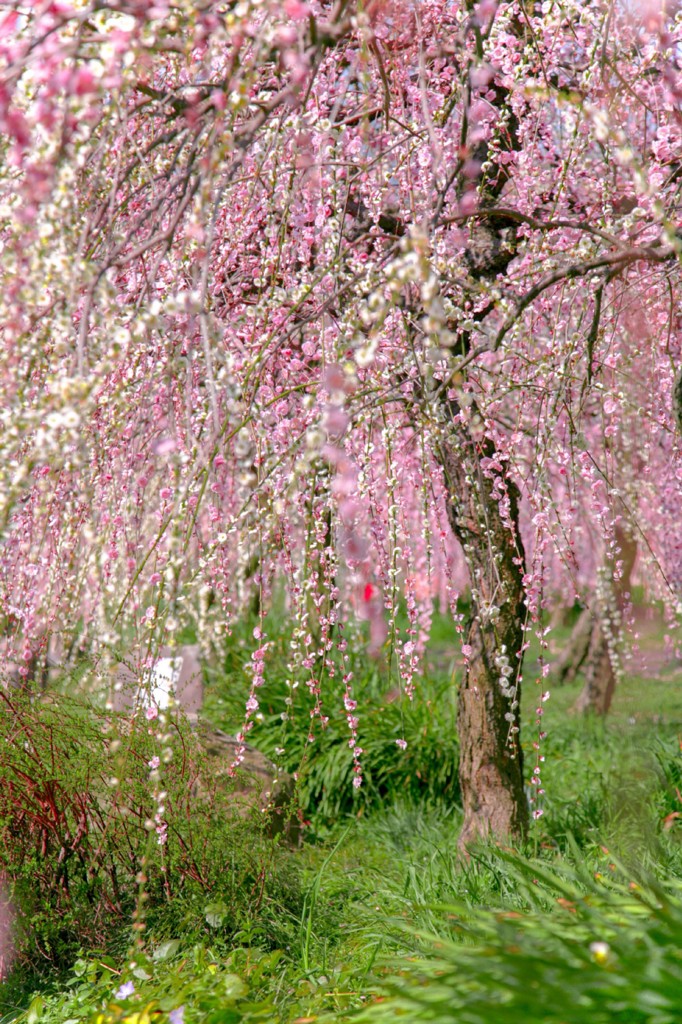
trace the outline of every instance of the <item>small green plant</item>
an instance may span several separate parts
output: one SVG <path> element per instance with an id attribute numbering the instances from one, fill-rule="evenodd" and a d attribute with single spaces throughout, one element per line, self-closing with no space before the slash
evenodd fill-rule
<path id="1" fill-rule="evenodd" d="M 657 808 L 664 822 L 666 829 L 682 833 L 682 741 L 678 737 L 668 741 L 659 741 L 655 751 L 657 766 L 664 785 L 658 786 L 658 797 Z"/>
<path id="2" fill-rule="evenodd" d="M 354 761 L 344 707 L 344 690 L 340 677 L 326 680 L 323 717 L 311 715 L 315 701 L 304 684 L 293 685 L 287 665 L 289 632 L 272 623 L 267 632 L 277 637 L 268 658 L 264 684 L 259 690 L 260 714 L 254 719 L 249 741 L 298 778 L 297 795 L 303 815 L 323 830 L 345 813 L 365 813 L 390 803 L 396 795 L 416 802 L 437 799 L 454 805 L 459 801 L 458 761 L 459 757 L 456 726 L 456 689 L 448 673 L 419 679 L 419 698 L 411 701 L 394 685 L 386 666 L 369 658 L 362 648 L 351 655 L 354 692 L 359 697 L 358 744 L 362 750 L 363 784 L 358 790 L 353 787 Z M 241 728 L 250 679 L 246 671 L 248 627 L 236 629 L 227 646 L 224 671 L 212 678 L 205 713 L 229 733 Z"/>
<path id="3" fill-rule="evenodd" d="M 80 701 L 60 696 L 45 702 L 19 694 L 2 696 L 4 706 L 0 721 L 0 874 L 15 915 L 13 987 L 26 987 L 68 970 L 81 947 L 121 957 L 131 943 L 132 931 L 152 930 L 163 940 L 182 934 L 186 940 L 225 942 L 245 927 L 261 927 L 275 946 L 280 906 L 297 914 L 302 900 L 297 878 L 285 853 L 274 859 L 274 842 L 264 834 L 265 816 L 234 799 L 235 782 L 206 764 L 199 742 L 183 720 L 173 719 L 164 738 L 163 819 L 157 821 L 159 798 L 154 796 L 159 744 L 153 724 L 145 720 L 116 720 Z M 214 905 L 222 907 L 219 923 L 205 908 Z"/>
<path id="4" fill-rule="evenodd" d="M 413 932 L 403 937 L 408 953 L 391 961 L 393 976 L 382 986 L 392 997 L 362 1013 L 360 1020 L 377 1023 L 397 1018 L 416 1024 L 428 1021 L 458 1024 L 499 1024 L 499 1020 L 568 1024 L 674 1024 L 682 1017 L 682 885 L 673 878 L 666 884 L 618 880 L 618 868 L 592 875 L 582 863 L 555 867 L 498 851 L 494 856 L 498 870 L 508 875 L 526 905 L 526 912 L 506 909 L 490 910 L 460 902 L 440 907 L 440 927 L 434 932 Z"/>
<path id="5" fill-rule="evenodd" d="M 182 956 L 177 956 L 178 942 L 166 942 L 155 946 L 149 955 L 138 953 L 121 968 L 107 957 L 81 959 L 75 964 L 68 987 L 59 994 L 35 997 L 17 1024 L 125 1024 L 252 1024 L 273 1019 L 274 1006 L 271 998 L 261 996 L 262 980 L 276 970 L 280 955 L 248 951 L 248 957 L 239 957 L 237 951 L 227 958 L 214 948 L 203 945 L 184 947 Z"/>

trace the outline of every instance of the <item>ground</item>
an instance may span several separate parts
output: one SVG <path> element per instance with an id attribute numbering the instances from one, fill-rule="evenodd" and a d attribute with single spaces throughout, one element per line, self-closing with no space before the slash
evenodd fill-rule
<path id="1" fill-rule="evenodd" d="M 543 705 L 545 810 L 527 843 L 515 850 L 483 845 L 464 861 L 455 849 L 460 819 L 456 801 L 437 792 L 447 774 L 436 777 L 431 743 L 437 754 L 454 722 L 452 703 L 442 698 L 455 652 L 439 625 L 432 650 L 433 677 L 423 680 L 421 698 L 431 701 L 425 719 L 402 718 L 410 734 L 411 765 L 422 775 L 423 790 L 409 789 L 394 755 L 393 729 L 400 717 L 375 674 L 367 685 L 368 746 L 385 768 L 368 777 L 369 795 L 334 804 L 325 790 L 324 773 L 331 771 L 320 742 L 311 760 L 307 793 L 318 793 L 300 849 L 277 848 L 262 860 L 271 876 L 262 875 L 259 899 L 231 904 L 224 890 L 172 902 L 153 914 L 144 945 L 134 955 L 83 950 L 67 982 L 45 979 L 23 1021 L 147 1024 L 223 1024 L 254 1021 L 385 1020 L 497 1023 L 500 1005 L 506 1006 L 505 1022 L 671 1023 L 682 1017 L 682 757 L 682 666 L 660 656 L 662 627 L 656 619 L 642 632 L 641 649 L 619 686 L 608 721 L 581 720 L 569 713 L 581 683 L 562 688 L 545 681 L 552 697 Z M 529 656 L 523 714 L 528 764 L 533 754 L 536 647 Z M 3 1022 L 17 1013 L 5 1001 Z M 266 715 L 260 738 L 274 727 Z M 29 994 L 13 990 L 15 1006 Z M 418 760 L 419 735 L 423 737 L 423 763 Z"/>

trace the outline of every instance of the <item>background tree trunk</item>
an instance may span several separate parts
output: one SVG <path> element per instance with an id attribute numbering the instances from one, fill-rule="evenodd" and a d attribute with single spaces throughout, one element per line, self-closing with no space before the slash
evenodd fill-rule
<path id="1" fill-rule="evenodd" d="M 605 585 L 603 591 L 605 595 L 596 614 L 592 614 L 592 625 L 585 665 L 585 684 L 574 705 L 574 710 L 579 713 L 593 713 L 603 716 L 609 712 L 615 690 L 617 677 L 615 660 L 616 656 L 615 646 L 618 642 L 622 623 L 622 615 L 630 595 L 631 578 L 637 554 L 637 542 L 618 524 L 615 531 L 623 571 L 618 579 L 614 579 L 615 566 L 611 563 L 607 565 Z"/>
<path id="2" fill-rule="evenodd" d="M 608 640 L 599 617 L 593 617 L 588 650 L 585 662 L 585 683 L 574 705 L 574 710 L 579 713 L 593 712 L 602 716 L 606 714 L 610 707 L 615 689 L 616 679 L 608 644 Z"/>
<path id="3" fill-rule="evenodd" d="M 584 608 L 576 621 L 570 636 L 560 656 L 552 666 L 552 671 L 559 684 L 566 685 L 574 682 L 585 662 L 589 653 L 593 627 L 593 612 L 588 608 Z"/>

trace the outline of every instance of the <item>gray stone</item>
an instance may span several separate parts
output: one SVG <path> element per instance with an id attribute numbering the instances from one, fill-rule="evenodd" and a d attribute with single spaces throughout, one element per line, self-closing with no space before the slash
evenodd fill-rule
<path id="1" fill-rule="evenodd" d="M 196 733 L 209 762 L 209 777 L 220 784 L 221 780 L 233 791 L 232 805 L 236 814 L 241 816 L 251 813 L 256 807 L 266 819 L 267 831 L 270 835 L 282 835 L 289 844 L 297 845 L 300 839 L 300 823 L 295 812 L 295 788 L 293 778 L 286 772 L 278 771 L 274 763 L 256 748 L 247 743 L 242 744 L 234 737 L 200 721 Z M 240 751 L 242 759 L 238 769 L 233 767 Z"/>

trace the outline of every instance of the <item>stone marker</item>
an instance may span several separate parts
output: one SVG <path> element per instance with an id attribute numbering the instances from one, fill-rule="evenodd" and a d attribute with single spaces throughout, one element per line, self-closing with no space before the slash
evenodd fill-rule
<path id="1" fill-rule="evenodd" d="M 114 711 L 122 711 L 136 707 L 148 707 L 154 704 L 160 709 L 168 708 L 171 694 L 190 720 L 195 719 L 203 704 L 203 676 L 200 663 L 198 645 L 186 645 L 178 648 L 163 647 L 159 649 L 158 658 L 149 672 L 144 671 L 141 677 L 135 673 L 122 661 L 117 668 L 112 703 Z"/>

